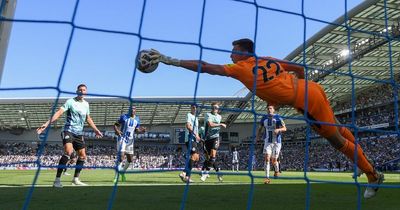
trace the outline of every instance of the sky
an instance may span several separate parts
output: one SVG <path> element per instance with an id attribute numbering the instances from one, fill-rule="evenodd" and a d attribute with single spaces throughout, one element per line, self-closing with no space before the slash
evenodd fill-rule
<path id="1" fill-rule="evenodd" d="M 302 6 L 304 2 L 304 16 L 329 22 L 331 22 L 344 14 L 346 2 L 348 11 L 363 1 L 359 0 L 279 0 L 269 0 L 257 1 L 258 9 L 253 1 L 215 0 L 92 0 L 75 1 L 71 0 L 18 0 L 14 20 L 47 21 L 47 23 L 18 21 L 13 23 L 4 69 L 0 84 L 0 98 L 45 97 L 57 97 L 57 90 L 74 93 L 78 84 L 85 83 L 88 87 L 88 93 L 97 96 L 137 97 L 174 96 L 214 96 L 236 96 L 244 86 L 232 78 L 200 74 L 196 87 L 198 74 L 184 69 L 160 64 L 155 72 L 148 74 L 135 71 L 135 58 L 138 50 L 154 48 L 166 55 L 182 59 L 201 59 L 211 63 L 224 64 L 231 63 L 230 54 L 233 39 L 248 38 L 255 40 L 256 46 L 256 54 L 260 56 L 270 56 L 282 59 L 309 38 L 328 24 L 319 21 L 305 20 L 302 16 Z M 10 88 L 35 88 L 22 90 L 5 90 Z M 75 5 L 77 9 L 74 16 Z M 54 87 L 48 89 L 42 87 Z"/>

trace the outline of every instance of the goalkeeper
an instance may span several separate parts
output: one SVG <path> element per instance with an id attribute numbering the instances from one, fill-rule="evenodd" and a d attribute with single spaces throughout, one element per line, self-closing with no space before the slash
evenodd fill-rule
<path id="1" fill-rule="evenodd" d="M 152 62 L 154 63 L 161 62 L 165 64 L 180 67 L 196 72 L 200 69 L 201 73 L 231 77 L 240 81 L 251 91 L 263 100 L 273 105 L 289 105 L 295 108 L 302 113 L 307 112 L 308 119 L 319 122 L 313 122 L 312 125 L 314 130 L 329 141 L 332 146 L 341 152 L 354 162 L 355 155 L 357 160 L 357 166 L 367 175 L 369 186 L 365 189 L 364 198 L 370 198 L 375 196 L 378 186 L 383 182 L 384 178 L 383 174 L 375 170 L 364 154 L 360 146 L 355 144 L 355 139 L 350 130 L 344 127 L 331 124 L 338 124 L 322 86 L 312 81 L 306 81 L 304 78 L 304 70 L 303 66 L 292 64 L 287 61 L 280 60 L 270 57 L 256 57 L 254 53 L 254 44 L 252 40 L 248 39 L 241 39 L 233 42 L 233 49 L 230 56 L 232 60 L 233 64 L 220 65 L 212 64 L 203 61 L 195 60 L 181 60 L 169 57 L 161 54 L 157 51 L 153 49 Z M 296 75 L 289 73 L 289 71 L 295 73 Z"/>

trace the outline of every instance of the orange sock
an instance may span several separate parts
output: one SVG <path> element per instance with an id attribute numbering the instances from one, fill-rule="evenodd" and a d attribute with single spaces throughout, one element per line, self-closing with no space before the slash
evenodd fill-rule
<path id="1" fill-rule="evenodd" d="M 366 158 L 360 145 L 357 145 L 357 165 L 366 175 L 368 179 L 368 182 L 372 182 L 376 181 L 377 178 L 373 167 L 370 163 Z M 344 146 L 341 148 L 339 150 L 354 162 L 354 158 L 355 146 L 350 140 L 347 140 Z"/>
<path id="2" fill-rule="evenodd" d="M 349 140 L 354 144 L 355 142 L 355 138 L 351 131 L 348 128 L 344 127 L 340 127 L 339 131 L 341 135 L 345 138 Z"/>

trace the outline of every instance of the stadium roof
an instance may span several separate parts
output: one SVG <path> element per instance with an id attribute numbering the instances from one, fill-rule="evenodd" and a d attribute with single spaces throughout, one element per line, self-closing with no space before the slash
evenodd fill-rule
<path id="1" fill-rule="evenodd" d="M 350 99 L 352 95 L 353 80 L 355 93 L 370 88 L 379 83 L 389 82 L 392 75 L 398 75 L 400 70 L 400 31 L 399 27 L 400 15 L 400 0 L 366 0 L 343 16 L 331 23 L 322 22 L 328 25 L 309 39 L 302 45 L 297 48 L 284 59 L 306 65 L 308 78 L 318 82 L 323 85 L 328 97 L 333 104 Z M 26 128 L 36 128 L 49 118 L 55 100 L 50 98 L 41 99 L 0 99 L 0 129 L 7 129 L 15 127 Z M 133 98 L 143 124 L 154 126 L 160 124 L 184 124 L 184 118 L 189 109 L 188 104 L 194 101 L 192 97 L 154 97 L 150 98 Z M 228 124 L 235 122 L 254 122 L 254 116 L 251 112 L 251 93 L 241 97 L 203 97 L 197 98 L 197 103 L 206 108 L 214 101 L 219 101 L 227 110 L 223 112 L 223 119 L 227 119 Z M 97 125 L 102 126 L 108 126 L 113 124 L 120 114 L 127 112 L 129 105 L 129 100 L 116 98 L 90 98 L 91 110 L 91 115 Z M 265 113 L 265 104 L 256 97 L 255 106 L 255 111 Z M 296 115 L 293 109 L 284 107 L 278 112 L 285 116 Z M 233 109 L 245 110 L 248 112 L 228 112 Z M 63 120 L 59 119 L 56 126 L 62 125 Z M 63 103 L 66 98 L 62 98 L 58 103 Z M 312 21 L 319 21 L 314 19 L 307 18 Z"/>
<path id="2" fill-rule="evenodd" d="M 17 128 L 30 129 L 36 128 L 43 124 L 50 116 L 56 100 L 55 98 L 9 98 L 7 99 L 0 99 L 0 129 L 13 129 Z M 190 110 L 190 106 L 193 102 L 193 97 L 142 97 L 140 98 L 132 98 L 133 103 L 137 108 L 137 114 L 140 118 L 142 124 L 150 126 L 163 125 L 168 124 L 173 125 L 178 124 L 181 126 L 184 124 L 186 115 Z M 128 112 L 130 105 L 130 100 L 118 98 L 92 97 L 88 97 L 87 100 L 90 104 L 90 115 L 97 126 L 109 126 L 114 124 L 118 119 L 121 114 Z M 243 97 L 238 97 L 233 96 L 229 97 L 199 97 L 196 102 L 199 106 L 200 116 L 205 112 L 210 111 L 210 102 L 218 102 L 226 109 L 236 107 L 246 99 Z M 65 114 L 54 124 L 56 128 L 62 126 L 64 122 Z M 56 107 L 57 109 L 69 98 L 60 98 Z M 221 113 L 225 119 L 229 114 L 228 110 Z"/>

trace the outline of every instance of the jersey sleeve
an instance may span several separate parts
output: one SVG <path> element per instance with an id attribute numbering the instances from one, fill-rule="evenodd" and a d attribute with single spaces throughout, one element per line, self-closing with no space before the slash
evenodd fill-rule
<path id="1" fill-rule="evenodd" d="M 125 119 L 124 115 L 121 115 L 117 122 L 117 123 L 122 124 L 124 123 Z"/>
<path id="2" fill-rule="evenodd" d="M 139 128 L 141 126 L 140 122 L 140 118 L 136 116 L 136 119 L 137 123 L 136 128 Z"/>
<path id="3" fill-rule="evenodd" d="M 205 123 L 209 124 L 207 123 L 209 122 L 211 118 L 210 117 L 210 113 L 207 113 L 205 116 L 205 120 L 204 118 Z"/>
<path id="4" fill-rule="evenodd" d="M 87 105 L 87 115 L 90 115 L 90 107 L 88 102 Z"/>
<path id="5" fill-rule="evenodd" d="M 224 67 L 225 72 L 227 76 L 232 77 L 236 79 L 238 79 L 240 77 L 243 67 L 243 65 L 237 64 L 225 64 Z"/>
<path id="6" fill-rule="evenodd" d="M 62 105 L 61 107 L 64 111 L 68 111 L 71 107 L 72 101 L 73 100 L 69 99 L 64 103 L 63 107 Z"/>
<path id="7" fill-rule="evenodd" d="M 186 119 L 186 123 L 188 123 L 192 124 L 190 113 L 187 113 Z"/>
<path id="8" fill-rule="evenodd" d="M 266 118 L 264 115 L 260 121 L 260 126 L 261 126 L 265 125 L 263 124 Z"/>
<path id="9" fill-rule="evenodd" d="M 218 122 L 216 123 L 221 123 L 222 119 L 222 116 L 218 114 Z"/>
<path id="10" fill-rule="evenodd" d="M 280 116 L 277 116 L 280 123 L 280 127 L 286 126 L 285 125 L 285 124 L 283 120 Z"/>

